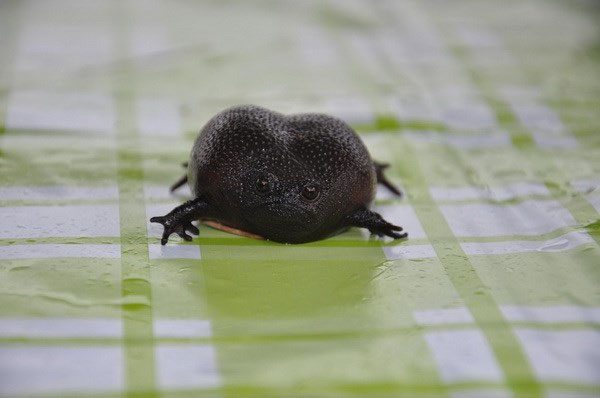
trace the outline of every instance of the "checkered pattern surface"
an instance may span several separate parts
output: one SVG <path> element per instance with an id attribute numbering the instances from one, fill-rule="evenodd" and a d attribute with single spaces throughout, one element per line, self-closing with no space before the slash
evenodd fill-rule
<path id="1" fill-rule="evenodd" d="M 600 395 L 600 57 L 598 49 L 599 8 L 593 1 L 311 1 L 201 2 L 138 0 L 101 2 L 53 0 L 0 3 L 0 366 L 0 397 L 368 396 L 527 397 L 594 397 Z M 191 244 L 173 237 L 166 247 L 159 246 L 159 228 L 146 222 L 150 216 L 162 214 L 190 196 L 189 190 L 170 196 L 167 187 L 179 176 L 199 127 L 221 109 L 239 103 L 255 103 L 283 112 L 321 111 L 339 116 L 357 128 L 375 159 L 391 163 L 389 174 L 407 194 L 400 200 L 381 189 L 374 206 L 386 219 L 404 226 L 411 238 L 403 242 L 377 241 L 358 229 L 309 245 L 281 245 L 239 237 L 204 227 Z"/>

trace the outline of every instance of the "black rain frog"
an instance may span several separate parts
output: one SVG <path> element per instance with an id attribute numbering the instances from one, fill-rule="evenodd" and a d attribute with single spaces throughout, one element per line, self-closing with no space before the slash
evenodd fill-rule
<path id="1" fill-rule="evenodd" d="M 187 167 L 187 174 L 170 189 L 174 190 L 188 181 L 195 198 L 177 207 L 165 216 L 153 217 L 150 221 L 162 224 L 164 228 L 161 242 L 164 246 L 173 232 L 188 241 L 192 239 L 187 233 L 199 234 L 198 229 L 190 222 L 197 220 L 230 232 L 286 243 L 302 243 L 323 239 L 352 227 L 366 228 L 373 234 L 399 239 L 407 236 L 400 227 L 385 221 L 379 214 L 368 209 L 375 195 L 377 181 L 397 194 L 401 193 L 383 176 L 383 170 L 387 165 L 373 162 L 365 146 L 355 132 L 342 120 L 323 114 L 299 114 L 286 116 L 261 107 L 248 105 L 232 107 L 216 115 L 204 126 L 194 144 Z"/>

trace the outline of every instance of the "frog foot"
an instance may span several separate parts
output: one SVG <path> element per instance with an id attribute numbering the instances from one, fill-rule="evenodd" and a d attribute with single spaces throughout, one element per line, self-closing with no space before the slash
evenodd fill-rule
<path id="1" fill-rule="evenodd" d="M 193 238 L 186 233 L 189 232 L 195 235 L 199 234 L 198 228 L 192 224 L 192 221 L 197 220 L 206 214 L 208 206 L 202 199 L 193 199 L 177 207 L 164 216 L 151 217 L 150 222 L 163 224 L 164 229 L 161 240 L 161 245 L 166 245 L 171 234 L 175 233 L 183 239 L 190 242 Z"/>
<path id="2" fill-rule="evenodd" d="M 403 229 L 402 227 L 393 225 L 394 224 L 385 223 L 388 224 L 381 227 L 368 228 L 372 234 L 376 235 L 381 238 L 387 236 L 391 237 L 394 239 L 402 239 L 408 236 L 407 232 L 400 233 L 395 231 L 402 231 Z"/>
<path id="3" fill-rule="evenodd" d="M 159 223 L 163 225 L 164 229 L 163 234 L 161 240 L 161 244 L 165 246 L 168 241 L 168 239 L 171 234 L 175 233 L 183 239 L 187 241 L 191 241 L 192 237 L 185 232 L 189 232 L 196 235 L 200 234 L 198 228 L 193 225 L 190 221 L 184 221 L 176 222 L 178 221 L 171 218 L 169 218 L 167 214 L 166 216 L 151 217 L 150 221 L 154 223 Z"/>
<path id="4" fill-rule="evenodd" d="M 383 219 L 381 215 L 365 208 L 360 208 L 346 218 L 348 225 L 368 229 L 371 233 L 380 237 L 388 236 L 394 239 L 399 239 L 406 238 L 409 234 L 405 232 L 401 233 L 404 228 L 392 224 Z"/>

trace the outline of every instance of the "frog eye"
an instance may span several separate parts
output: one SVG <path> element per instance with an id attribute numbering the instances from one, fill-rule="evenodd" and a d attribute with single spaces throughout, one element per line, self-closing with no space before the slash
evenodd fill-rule
<path id="1" fill-rule="evenodd" d="M 262 193 L 266 193 L 270 191 L 271 189 L 271 184 L 269 180 L 266 176 L 262 176 L 257 179 L 256 184 L 256 188 L 258 192 Z"/>
<path id="2" fill-rule="evenodd" d="M 318 187 L 311 185 L 307 185 L 302 188 L 301 194 L 303 198 L 309 201 L 313 201 L 317 199 L 320 193 L 320 191 Z"/>

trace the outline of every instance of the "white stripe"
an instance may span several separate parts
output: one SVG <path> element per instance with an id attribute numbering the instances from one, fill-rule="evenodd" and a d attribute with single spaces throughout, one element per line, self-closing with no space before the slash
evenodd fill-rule
<path id="1" fill-rule="evenodd" d="M 472 186 L 460 187 L 439 187 L 435 186 L 430 188 L 429 190 L 434 200 L 439 201 L 455 201 L 481 199 L 487 199 L 500 201 L 504 201 L 530 195 L 549 196 L 550 192 L 544 184 L 531 182 L 520 182 L 501 186 L 479 187 Z"/>
<path id="2" fill-rule="evenodd" d="M 178 319 L 158 319 L 154 321 L 154 333 L 156 337 L 163 338 L 204 338 L 212 336 L 211 324 L 210 321 L 206 320 Z"/>
<path id="3" fill-rule="evenodd" d="M 567 391 L 557 390 L 551 390 L 547 389 L 547 393 L 545 398 L 598 398 L 598 394 L 594 392 Z"/>
<path id="4" fill-rule="evenodd" d="M 458 38 L 472 50 L 471 57 L 476 64 L 480 66 L 496 66 L 501 65 L 506 67 L 510 66 L 515 67 L 516 61 L 505 46 L 497 34 L 481 26 L 476 27 L 472 26 L 461 25 L 456 27 Z"/>
<path id="5" fill-rule="evenodd" d="M 306 65 L 313 67 L 336 67 L 338 56 L 336 48 L 332 43 L 325 30 L 318 26 L 304 25 L 298 27 L 295 37 L 299 53 Z"/>
<path id="6" fill-rule="evenodd" d="M 461 243 L 461 247 L 466 254 L 471 255 L 499 255 L 515 253 L 530 252 L 555 252 L 569 250 L 584 244 L 596 243 L 588 234 L 584 232 L 574 231 L 553 239 L 542 241 L 514 241 L 492 242 L 473 242 Z"/>
<path id="7" fill-rule="evenodd" d="M 556 114 L 551 109 L 544 105 L 536 102 L 525 101 L 522 99 L 509 99 L 512 108 L 521 122 L 529 129 L 533 131 L 542 131 L 552 133 L 560 133 L 565 131 L 565 127 Z"/>
<path id="8" fill-rule="evenodd" d="M 134 26 L 131 32 L 130 41 L 130 52 L 135 57 L 143 57 L 165 51 L 169 49 L 169 44 L 165 27 L 161 26 Z M 148 62 L 144 58 L 142 62 Z"/>
<path id="9" fill-rule="evenodd" d="M 571 149 L 576 148 L 579 144 L 575 137 L 567 136 L 554 136 L 543 133 L 536 132 L 532 132 L 532 135 L 537 145 L 541 148 L 546 148 L 550 149 L 553 148 L 564 149 L 562 148 Z"/>
<path id="10" fill-rule="evenodd" d="M 449 324 L 469 324 L 474 323 L 474 319 L 468 309 L 464 307 L 458 307 L 454 308 L 434 309 L 427 310 L 414 311 L 413 316 L 417 324 L 423 326 L 429 326 Z"/>
<path id="11" fill-rule="evenodd" d="M 436 132 L 426 131 L 419 131 L 417 132 L 406 132 L 406 136 L 416 141 L 431 143 L 437 143 L 443 145 L 447 145 L 455 147 L 459 149 L 473 149 L 492 148 L 505 147 L 510 145 L 510 138 L 508 134 L 504 133 L 476 134 L 441 134 Z"/>
<path id="12" fill-rule="evenodd" d="M 18 54 L 16 60 L 16 69 L 20 71 L 47 73 L 62 73 L 66 70 L 96 65 L 105 65 L 114 59 L 113 41 L 107 27 L 89 26 L 41 25 L 33 24 L 29 26 L 25 26 L 19 40 Z M 50 12 L 56 12 L 55 8 Z"/>
<path id="13" fill-rule="evenodd" d="M 571 322 L 600 324 L 600 307 L 587 307 L 570 305 L 552 306 L 531 306 L 503 305 L 500 309 L 506 319 L 513 322 L 528 322 L 551 323 L 569 323 Z"/>
<path id="14" fill-rule="evenodd" d="M 92 200 L 117 199 L 119 195 L 117 186 L 89 187 L 58 185 L 51 185 L 49 186 L 10 186 L 0 187 L 0 200 L 19 200 L 23 201 L 44 200 Z"/>
<path id="15" fill-rule="evenodd" d="M 216 353 L 213 346 L 209 345 L 177 344 L 159 344 L 156 349 L 156 363 L 159 388 L 170 389 L 201 388 L 215 388 L 221 385 L 216 363 Z"/>
<path id="16" fill-rule="evenodd" d="M 163 98 L 141 98 L 136 101 L 136 117 L 137 127 L 141 133 L 145 135 L 166 136 L 177 136 L 182 134 L 181 119 L 178 103 L 174 100 Z"/>
<path id="17" fill-rule="evenodd" d="M 79 319 L 75 318 L 0 318 L 0 336 L 4 338 L 119 338 L 123 336 L 122 325 L 122 320 L 117 318 L 83 318 Z"/>
<path id="18" fill-rule="evenodd" d="M 417 239 L 425 238 L 426 235 L 422 227 L 416 214 L 411 206 L 407 204 L 393 204 L 389 205 L 377 205 L 372 207 L 372 210 L 379 213 L 385 220 L 395 225 L 403 227 L 404 231 L 408 232 L 410 238 Z"/>
<path id="19" fill-rule="evenodd" d="M 383 250 L 385 255 L 388 260 L 409 259 L 415 259 L 434 258 L 436 257 L 436 253 L 432 246 L 428 244 L 421 245 L 403 245 L 387 246 L 383 246 Z"/>
<path id="20" fill-rule="evenodd" d="M 489 30 L 479 27 L 464 25 L 460 24 L 455 28 L 458 38 L 472 49 L 486 49 L 502 47 L 503 45 L 500 39 L 496 34 Z"/>
<path id="21" fill-rule="evenodd" d="M 542 94 L 541 90 L 538 88 L 530 86 L 507 86 L 500 89 L 502 96 L 506 99 L 510 99 L 515 102 L 524 103 L 531 103 L 536 101 Z"/>
<path id="22" fill-rule="evenodd" d="M 442 116 L 443 121 L 451 128 L 457 130 L 476 130 L 491 129 L 497 127 L 496 119 L 492 111 L 486 104 L 480 102 L 471 101 L 458 105 L 455 104 L 443 107 Z"/>
<path id="23" fill-rule="evenodd" d="M 452 60 L 445 48 L 440 44 L 438 39 L 424 31 L 420 30 L 419 32 L 412 32 L 405 36 L 385 34 L 386 35 L 379 35 L 379 40 L 375 43 L 390 61 L 404 71 L 408 69 L 416 70 L 424 65 L 439 65 L 443 64 L 448 65 Z"/>
<path id="24" fill-rule="evenodd" d="M 596 192 L 593 193 L 588 195 L 586 195 L 586 200 L 595 208 L 598 213 L 600 213 L 600 193 Z"/>
<path id="25" fill-rule="evenodd" d="M 485 337 L 479 330 L 458 330 L 452 331 L 429 332 L 425 334 L 425 338 L 440 371 L 442 380 L 447 383 L 477 381 L 499 382 L 503 381 L 503 375 Z"/>
<path id="26" fill-rule="evenodd" d="M 132 8 L 136 13 L 136 14 L 141 16 L 154 15 L 161 15 L 165 11 L 163 7 L 164 5 L 161 0 L 132 0 L 131 3 Z"/>
<path id="27" fill-rule="evenodd" d="M 571 181 L 570 185 L 577 191 L 584 193 L 589 193 L 600 190 L 600 180 L 594 179 L 588 179 L 582 180 Z"/>
<path id="28" fill-rule="evenodd" d="M 383 200 L 400 199 L 397 195 L 381 184 L 378 184 L 376 188 L 376 200 Z M 405 191 L 401 185 L 394 179 L 390 179 L 390 180 L 401 192 L 405 192 Z"/>
<path id="29" fill-rule="evenodd" d="M 82 18 L 95 18 L 99 15 L 109 12 L 110 5 L 103 2 L 85 1 L 72 2 L 69 0 L 54 0 L 50 2 L 34 2 L 26 6 L 22 11 L 21 17 L 26 17 L 27 21 L 39 26 L 42 21 L 47 22 L 55 19 L 48 16 L 57 14 L 57 10 L 61 10 L 65 7 L 70 7 L 69 11 L 73 16 L 77 16 L 79 21 Z M 71 25 L 64 24 L 71 27 Z"/>
<path id="30" fill-rule="evenodd" d="M 448 82 L 440 85 L 435 92 L 435 97 L 436 103 L 444 108 L 448 107 L 457 106 L 461 108 L 467 108 L 474 103 L 483 103 L 476 89 L 469 81 L 465 80 L 466 81 Z"/>
<path id="31" fill-rule="evenodd" d="M 493 51 L 477 52 L 473 53 L 472 56 L 473 63 L 480 68 L 496 68 L 500 67 L 509 68 L 517 68 L 518 63 L 510 51 L 506 47 L 501 49 L 497 49 Z"/>
<path id="32" fill-rule="evenodd" d="M 112 44 L 107 29 L 103 27 L 85 26 L 43 25 L 36 25 L 34 26 L 26 26 L 20 37 L 19 45 L 19 49 L 22 53 L 29 54 L 40 54 L 61 55 L 78 54 L 92 57 L 95 56 L 108 56 L 112 50 Z"/>
<path id="33" fill-rule="evenodd" d="M 464 135 L 454 134 L 445 136 L 441 135 L 448 145 L 461 149 L 471 149 L 494 148 L 504 147 L 509 145 L 510 141 L 508 134 L 504 133 L 489 133 L 491 134 L 469 135 Z"/>
<path id="34" fill-rule="evenodd" d="M 2 222 L 0 226 L 0 238 L 26 238 L 49 237 L 83 237 L 120 236 L 119 219 L 119 209 L 117 205 L 74 205 L 72 206 L 36 206 L 0 207 L 0 218 Z"/>
<path id="35" fill-rule="evenodd" d="M 164 246 L 159 244 L 148 244 L 149 252 L 149 259 L 201 259 L 201 251 L 199 245 L 184 245 L 168 244 Z"/>
<path id="36" fill-rule="evenodd" d="M 516 328 L 515 332 L 520 341 L 538 379 L 547 382 L 562 382 L 595 385 L 600 385 L 600 332 L 595 330 L 576 330 L 554 331 L 520 328 Z"/>
<path id="37" fill-rule="evenodd" d="M 0 246 L 0 259 L 23 259 L 46 258 L 121 258 L 121 246 L 118 244 L 24 244 L 22 245 L 16 245 Z"/>
<path id="38" fill-rule="evenodd" d="M 361 20 L 365 22 L 375 22 L 379 17 L 376 10 L 372 7 L 370 3 L 359 0 L 330 0 L 328 3 L 335 12 L 342 12 L 350 19 L 357 21 Z"/>
<path id="39" fill-rule="evenodd" d="M 576 221 L 568 211 L 557 201 L 541 201 L 530 200 L 512 205 L 474 204 L 454 205 L 441 205 L 440 208 L 456 236 L 483 236 L 526 235 L 538 235 L 551 232 L 560 228 L 576 225 Z"/>
<path id="40" fill-rule="evenodd" d="M 148 184 L 144 184 L 144 194 L 146 199 L 154 200 L 158 200 L 180 198 L 188 200 L 192 198 L 192 194 L 190 188 L 188 184 L 186 184 L 180 188 L 176 192 L 170 193 L 168 184 L 158 185 Z M 182 175 L 185 173 L 185 169 L 182 168 Z"/>
<path id="41" fill-rule="evenodd" d="M 88 166 L 95 167 L 96 156 L 103 156 L 102 163 L 107 169 L 99 172 L 107 173 L 109 176 L 114 174 L 113 170 L 116 168 L 116 158 L 112 155 L 117 147 L 115 140 L 107 138 L 100 134 L 72 135 L 74 134 L 52 134 L 50 139 L 46 139 L 42 140 L 38 134 L 5 134 L 0 137 L 0 143 L 5 150 L 10 150 L 16 153 L 28 153 L 27 148 L 35 148 L 40 151 L 52 151 L 53 154 L 59 154 L 61 162 L 70 164 L 82 161 L 82 155 L 86 161 L 90 159 Z M 73 179 L 73 173 L 67 167 L 62 170 L 56 167 L 56 172 L 61 171 L 61 174 L 56 176 L 65 179 Z"/>
<path id="42" fill-rule="evenodd" d="M 107 95 L 92 93 L 65 93 L 38 91 L 15 91 L 9 95 L 6 122 L 7 129 L 64 130 L 75 132 L 98 132 L 108 134 L 113 134 L 116 121 L 115 111 L 112 98 Z"/>
<path id="43" fill-rule="evenodd" d="M 370 104 L 365 99 L 354 97 L 336 97 L 332 98 L 327 98 L 325 104 L 326 112 L 345 121 L 346 122 L 351 124 L 368 123 L 372 123 L 374 120 L 374 114 Z"/>
<path id="44" fill-rule="evenodd" d="M 389 145 L 390 139 L 390 134 L 383 132 L 370 132 L 365 134 L 360 134 L 360 137 L 364 144 L 369 148 L 376 148 L 385 145 Z"/>
<path id="45" fill-rule="evenodd" d="M 412 98 L 403 98 L 396 96 L 389 97 L 389 106 L 394 111 L 397 118 L 402 121 L 417 121 L 442 122 L 442 117 L 441 115 L 432 103 L 423 99 Z"/>
<path id="46" fill-rule="evenodd" d="M 354 62 L 360 63 L 368 72 L 371 78 L 386 82 L 389 81 L 389 77 L 381 63 L 377 61 L 378 57 L 372 42 L 368 37 L 355 31 L 345 33 L 347 42 L 352 46 L 352 54 L 355 54 Z"/>
<path id="47" fill-rule="evenodd" d="M 93 346 L 57 346 L 5 345 L 0 347 L 0 396 L 14 396 L 38 394 L 58 394 L 92 392 L 120 392 L 124 386 L 123 352 L 121 346 L 109 346 L 105 347 Z"/>

